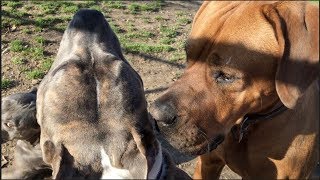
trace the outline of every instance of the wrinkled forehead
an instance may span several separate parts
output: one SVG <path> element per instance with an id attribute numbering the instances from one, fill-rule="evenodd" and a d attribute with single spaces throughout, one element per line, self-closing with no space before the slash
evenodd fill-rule
<path id="1" fill-rule="evenodd" d="M 262 55 L 260 54 L 273 55 L 277 54 L 278 48 L 276 38 L 271 24 L 266 20 L 261 12 L 262 3 L 244 3 L 238 2 L 226 4 L 225 6 L 217 6 L 212 1 L 195 19 L 191 32 L 187 41 L 186 49 L 192 57 L 189 58 L 199 59 L 203 54 L 206 58 L 212 52 L 218 53 L 221 57 L 227 61 L 231 56 L 250 58 L 255 59 Z"/>

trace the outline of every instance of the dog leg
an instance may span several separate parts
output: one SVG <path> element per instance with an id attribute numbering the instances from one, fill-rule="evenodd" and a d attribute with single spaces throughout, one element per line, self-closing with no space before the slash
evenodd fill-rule
<path id="1" fill-rule="evenodd" d="M 225 163 L 222 159 L 218 157 L 214 151 L 210 153 L 202 155 L 198 158 L 198 161 L 195 170 L 194 174 L 193 179 L 208 179 L 212 180 L 215 179 L 219 179 L 220 175 L 222 170 L 225 165 Z"/>

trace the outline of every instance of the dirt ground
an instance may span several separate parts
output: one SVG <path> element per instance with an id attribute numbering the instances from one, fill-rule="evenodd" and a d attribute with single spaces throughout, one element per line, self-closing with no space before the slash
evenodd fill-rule
<path id="1" fill-rule="evenodd" d="M 140 75 L 144 83 L 146 97 L 149 105 L 173 82 L 182 74 L 184 66 L 183 44 L 191 27 L 191 21 L 201 3 L 196 1 L 186 2 L 181 2 L 177 1 L 171 2 L 166 1 L 159 11 L 153 12 L 146 11 L 137 14 L 127 13 L 123 13 L 124 9 L 109 9 L 105 14 L 108 20 L 111 20 L 121 29 L 125 31 L 116 34 L 118 35 L 125 34 L 128 23 L 138 30 L 146 29 L 156 35 L 151 38 L 139 40 L 135 39 L 135 42 L 146 41 L 149 43 L 160 43 L 157 39 L 161 38 L 158 34 L 158 27 L 162 25 L 175 26 L 176 33 L 175 42 L 169 45 L 175 49 L 169 52 L 164 51 L 160 52 L 141 52 L 137 53 L 124 50 L 124 54 L 126 58 Z M 9 86 L 2 88 L 1 96 L 6 96 L 14 93 L 27 91 L 41 82 L 41 76 L 37 77 L 28 77 L 28 72 L 41 68 L 44 63 L 31 56 L 27 55 L 20 52 L 12 51 L 10 44 L 13 40 L 22 40 L 25 44 L 26 48 L 33 47 L 36 42 L 33 39 L 40 36 L 45 39 L 43 58 L 49 58 L 54 59 L 62 37 L 63 31 L 55 29 L 50 26 L 42 28 L 39 32 L 32 23 L 19 25 L 14 25 L 10 24 L 2 29 L 1 39 L 2 37 L 1 48 L 2 54 L 1 65 L 2 70 L 1 75 L 3 81 L 5 79 L 10 80 Z M 173 150 L 168 150 L 174 155 L 172 156 L 182 169 L 192 175 L 193 173 L 196 160 L 192 157 L 186 157 Z M 10 162 L 4 166 L 10 166 L 13 158 L 12 154 L 14 150 L 15 141 L 2 144 L 2 155 Z M 37 18 L 37 4 L 35 7 L 26 9 L 27 14 L 23 18 L 32 20 Z M 226 179 L 234 179 L 239 177 L 229 169 L 225 168 L 222 173 L 221 178 Z M 26 5 L 24 4 L 16 7 L 22 11 Z M 171 58 L 174 53 L 180 55 L 177 59 Z M 21 64 L 13 60 L 18 58 L 22 58 Z M 181 22 L 185 22 L 185 24 L 176 25 L 179 18 Z M 31 33 L 26 33 L 26 29 L 30 29 Z M 123 3 L 128 7 L 129 2 Z M 60 24 L 66 23 L 68 21 L 64 21 Z M 164 144 L 164 148 L 169 146 Z M 180 19 L 182 15 L 184 19 Z M 148 17 L 147 21 L 145 17 Z"/>

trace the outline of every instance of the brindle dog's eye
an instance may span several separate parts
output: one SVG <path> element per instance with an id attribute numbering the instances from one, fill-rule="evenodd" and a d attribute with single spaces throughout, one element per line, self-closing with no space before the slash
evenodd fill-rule
<path id="1" fill-rule="evenodd" d="M 234 82 L 236 78 L 234 76 L 230 75 L 227 74 L 221 71 L 217 71 L 219 72 L 215 72 L 213 76 L 214 76 L 215 81 L 218 83 L 230 83 Z"/>

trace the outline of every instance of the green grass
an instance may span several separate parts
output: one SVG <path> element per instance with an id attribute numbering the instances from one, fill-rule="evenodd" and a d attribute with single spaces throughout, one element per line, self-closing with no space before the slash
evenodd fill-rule
<path id="1" fill-rule="evenodd" d="M 123 33 L 122 32 L 122 30 L 118 25 L 111 21 L 108 22 L 112 30 L 117 34 Z"/>
<path id="2" fill-rule="evenodd" d="M 54 17 L 49 16 L 45 17 L 37 17 L 35 20 L 35 24 L 37 27 L 44 28 L 49 27 L 56 24 L 63 22 L 63 20 L 58 17 Z"/>
<path id="3" fill-rule="evenodd" d="M 43 2 L 43 3 L 39 5 L 40 11 L 41 9 L 43 13 L 46 14 L 55 14 L 58 10 L 60 6 L 60 4 L 55 2 Z"/>
<path id="4" fill-rule="evenodd" d="M 153 32 L 148 31 L 136 31 L 138 32 L 133 32 L 124 34 L 124 37 L 127 38 L 136 38 L 145 39 L 155 37 L 155 34 L 151 33 Z"/>
<path id="5" fill-rule="evenodd" d="M 173 38 L 168 37 L 164 37 L 160 39 L 160 43 L 169 45 L 174 43 L 175 41 L 175 39 Z"/>
<path id="6" fill-rule="evenodd" d="M 124 6 L 122 2 L 118 1 L 105 1 L 103 2 L 108 8 L 113 9 L 126 9 L 126 7 L 125 4 Z"/>
<path id="7" fill-rule="evenodd" d="M 150 2 L 146 3 L 132 3 L 129 5 L 128 6 L 129 11 L 133 14 L 136 14 L 143 11 L 157 12 L 161 9 L 162 3 L 160 2 Z"/>
<path id="8" fill-rule="evenodd" d="M 53 59 L 49 58 L 45 58 L 47 59 L 44 59 L 41 65 L 41 69 L 44 71 L 48 71 L 51 67 L 53 62 Z"/>
<path id="9" fill-rule="evenodd" d="M 22 2 L 10 1 L 6 1 L 8 2 L 3 2 L 3 5 L 7 6 L 12 8 L 12 9 L 21 7 L 23 4 Z"/>
<path id="10" fill-rule="evenodd" d="M 175 27 L 171 27 L 171 28 L 166 26 L 162 26 L 164 25 L 160 26 L 160 33 L 164 36 L 170 38 L 174 38 L 179 34 Z"/>
<path id="11" fill-rule="evenodd" d="M 159 15 L 158 15 L 156 16 L 155 17 L 155 18 L 157 21 L 161 21 L 165 19 L 161 16 Z"/>
<path id="12" fill-rule="evenodd" d="M 8 79 L 2 79 L 1 82 L 1 89 L 5 89 L 9 88 L 13 85 L 13 81 L 12 81 Z"/>
<path id="13" fill-rule="evenodd" d="M 168 52 L 173 51 L 174 49 L 173 47 L 166 45 L 151 45 L 144 43 L 122 43 L 125 51 L 133 53 L 151 53 Z"/>
<path id="14" fill-rule="evenodd" d="M 20 57 L 13 57 L 12 60 L 13 64 L 20 65 L 27 63 L 26 62 L 26 60 Z"/>
<path id="15" fill-rule="evenodd" d="M 27 71 L 26 74 L 27 79 L 42 79 L 44 77 L 45 73 L 44 74 L 43 70 L 37 69 L 33 69 L 35 70 Z"/>
<path id="16" fill-rule="evenodd" d="M 70 3 L 62 4 L 61 9 L 60 7 L 61 12 L 66 13 L 73 13 L 77 12 L 79 8 L 78 6 L 74 4 L 69 2 Z"/>
<path id="17" fill-rule="evenodd" d="M 41 45 L 44 45 L 46 41 L 44 37 L 40 36 L 36 36 L 38 37 L 35 37 L 35 41 Z"/>
<path id="18" fill-rule="evenodd" d="M 29 48 L 30 55 L 37 60 L 38 59 L 39 59 L 43 58 L 44 54 L 44 48 L 42 47 L 31 47 L 33 48 Z"/>
<path id="19" fill-rule="evenodd" d="M 31 34 L 32 32 L 32 30 L 28 28 L 24 28 L 23 30 L 22 28 L 22 32 L 25 34 Z"/>
<path id="20" fill-rule="evenodd" d="M 179 18 L 177 21 L 181 24 L 179 25 L 184 25 L 188 24 L 192 22 L 192 20 L 186 17 L 181 17 L 183 18 Z"/>
<path id="21" fill-rule="evenodd" d="M 10 50 L 14 52 L 19 52 L 25 50 L 24 43 L 23 41 L 19 40 L 14 40 L 10 42 Z"/>
<path id="22" fill-rule="evenodd" d="M 175 52 L 177 53 L 173 53 L 170 59 L 170 61 L 175 62 L 177 61 L 186 59 L 186 56 L 184 52 L 183 53 L 179 53 Z"/>

